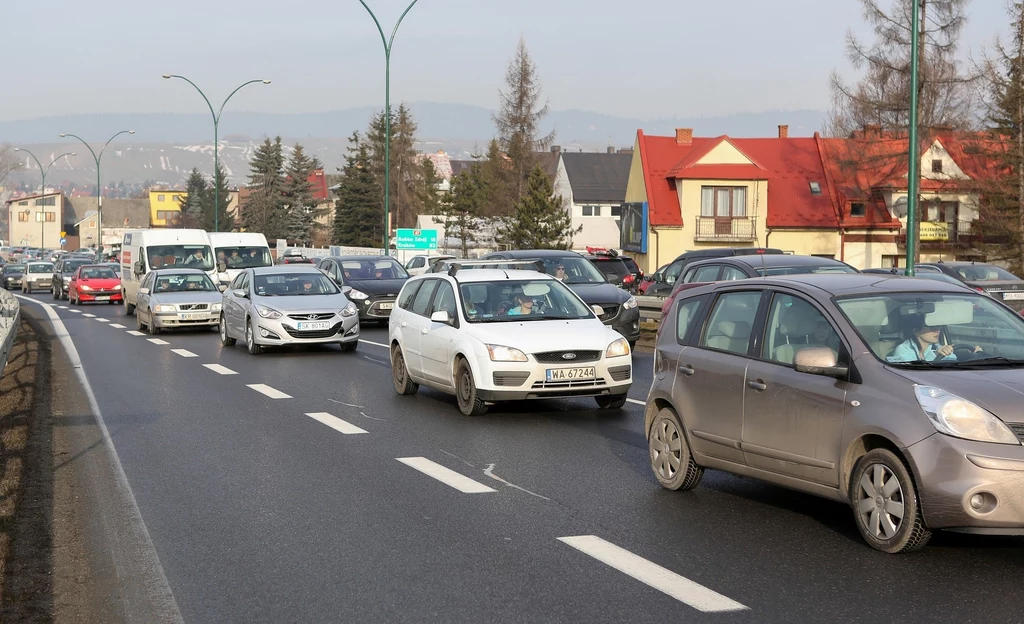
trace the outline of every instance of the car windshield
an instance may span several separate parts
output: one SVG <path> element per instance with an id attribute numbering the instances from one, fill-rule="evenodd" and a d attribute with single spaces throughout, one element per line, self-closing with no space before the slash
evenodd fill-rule
<path id="1" fill-rule="evenodd" d="M 341 292 L 337 286 L 325 274 L 318 272 L 310 272 L 306 273 L 289 273 L 258 275 L 254 276 L 254 291 L 257 296 L 294 296 L 317 295 L 333 295 Z"/>
<path id="2" fill-rule="evenodd" d="M 490 282 L 463 283 L 460 287 L 463 309 L 470 323 L 497 322 L 516 322 L 532 320 L 559 320 L 593 318 L 593 312 L 574 295 L 571 290 L 555 280 L 506 280 Z"/>
<path id="3" fill-rule="evenodd" d="M 975 365 L 982 362 L 1024 362 L 1024 320 L 989 297 L 971 293 L 914 293 L 845 297 L 837 300 L 838 306 L 877 358 L 899 366 L 959 367 Z"/>
<path id="4" fill-rule="evenodd" d="M 758 267 L 754 267 L 759 276 L 793 275 L 798 274 L 830 274 L 857 273 L 857 270 L 849 266 L 836 264 L 824 264 L 820 265 L 814 265 L 771 267 L 764 268 Z"/>
<path id="5" fill-rule="evenodd" d="M 971 265 L 958 266 L 953 269 L 964 281 L 1001 281 L 1005 280 L 1016 281 L 1020 279 L 1011 273 L 997 266 L 986 264 L 975 264 Z"/>
<path id="6" fill-rule="evenodd" d="M 633 272 L 623 260 L 616 258 L 599 258 L 591 260 L 601 273 L 605 275 L 606 280 L 610 281 L 614 280 L 616 281 L 629 275 Z"/>
<path id="7" fill-rule="evenodd" d="M 88 267 L 81 270 L 79 274 L 79 278 L 84 280 L 99 279 L 117 279 L 117 276 L 112 269 L 105 267 Z"/>
<path id="8" fill-rule="evenodd" d="M 150 270 L 173 267 L 185 267 L 208 271 L 214 268 L 212 251 L 208 245 L 162 245 L 146 247 L 146 255 L 149 261 Z"/>
<path id="9" fill-rule="evenodd" d="M 218 290 L 208 276 L 203 273 L 171 273 L 169 274 L 161 274 L 156 278 L 156 282 L 154 288 L 154 293 L 175 292 L 206 292 Z"/>
<path id="10" fill-rule="evenodd" d="M 84 265 L 89 264 L 89 260 L 85 260 L 75 261 L 69 260 L 64 262 L 62 269 L 62 273 L 67 274 L 75 273 L 74 272 L 77 268 Z"/>
<path id="11" fill-rule="evenodd" d="M 595 283 L 603 283 L 607 281 L 603 274 L 588 260 L 579 256 L 567 256 L 558 258 L 547 257 L 539 259 L 544 263 L 544 272 L 557 278 L 568 284 Z M 522 268 L 518 266 L 512 268 Z"/>
<path id="12" fill-rule="evenodd" d="M 252 268 L 272 266 L 273 262 L 269 249 L 261 246 L 239 246 L 235 247 L 219 247 L 216 249 L 217 261 L 225 263 L 228 269 L 237 269 Z"/>
<path id="13" fill-rule="evenodd" d="M 345 280 L 372 280 L 405 279 L 409 277 L 405 269 L 395 260 L 388 258 L 380 259 L 356 260 L 344 260 L 340 262 Z"/>
<path id="14" fill-rule="evenodd" d="M 8 274 L 19 273 L 23 273 L 26 266 L 19 264 L 12 264 L 6 265 L 3 269 L 4 273 Z"/>
<path id="15" fill-rule="evenodd" d="M 51 263 L 37 263 L 28 265 L 28 273 L 52 273 L 54 270 L 54 265 Z"/>

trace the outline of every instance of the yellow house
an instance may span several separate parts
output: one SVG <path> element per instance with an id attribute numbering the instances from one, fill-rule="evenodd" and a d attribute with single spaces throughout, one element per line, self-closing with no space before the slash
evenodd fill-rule
<path id="1" fill-rule="evenodd" d="M 187 195 L 185 191 L 177 190 L 150 190 L 149 194 L 151 227 L 175 227 L 180 225 L 180 203 Z"/>

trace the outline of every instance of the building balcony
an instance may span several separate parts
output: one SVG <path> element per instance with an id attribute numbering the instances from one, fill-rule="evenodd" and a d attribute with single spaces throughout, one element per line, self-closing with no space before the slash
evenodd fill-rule
<path id="1" fill-rule="evenodd" d="M 980 230 L 975 221 L 958 221 L 954 222 L 920 222 L 919 235 L 921 249 L 947 248 L 957 246 L 968 246 L 972 244 L 981 242 Z M 898 244 L 906 245 L 907 233 L 907 228 L 902 228 L 898 237 Z"/>
<path id="2" fill-rule="evenodd" d="M 708 217 L 698 216 L 696 220 L 696 228 L 694 238 L 695 242 L 748 242 L 756 240 L 756 223 L 754 217 Z"/>

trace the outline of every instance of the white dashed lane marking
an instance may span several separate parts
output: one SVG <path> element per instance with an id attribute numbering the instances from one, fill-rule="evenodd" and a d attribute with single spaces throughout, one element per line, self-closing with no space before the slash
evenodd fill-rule
<path id="1" fill-rule="evenodd" d="M 137 336 L 143 336 L 146 335 L 142 332 L 134 330 L 130 330 L 126 332 L 126 333 L 130 335 Z"/>
<path id="2" fill-rule="evenodd" d="M 208 369 L 221 375 L 234 375 L 238 374 L 238 373 L 230 369 L 219 364 L 204 364 L 203 366 Z"/>
<path id="3" fill-rule="evenodd" d="M 389 348 L 387 344 L 380 343 L 367 340 L 364 339 L 360 339 L 359 342 L 376 346 L 383 348 Z"/>
<path id="4" fill-rule="evenodd" d="M 89 318 L 95 318 L 95 315 L 93 314 L 87 313 L 83 313 L 83 316 Z"/>
<path id="5" fill-rule="evenodd" d="M 125 329 L 125 326 L 120 324 L 112 323 L 111 322 L 110 327 L 118 329 Z"/>
<path id="6" fill-rule="evenodd" d="M 81 314 L 81 311 L 79 310 L 71 309 L 70 312 L 78 314 Z"/>
<path id="7" fill-rule="evenodd" d="M 69 308 L 66 306 L 58 306 L 58 308 L 63 310 L 67 310 Z"/>
<path id="8" fill-rule="evenodd" d="M 494 492 L 497 491 L 450 469 L 423 457 L 408 457 L 406 458 L 396 458 L 396 460 L 464 493 L 481 493 Z"/>
<path id="9" fill-rule="evenodd" d="M 153 344 L 161 345 L 165 345 L 169 344 L 168 342 L 161 339 L 155 338 L 146 339 Z"/>
<path id="10" fill-rule="evenodd" d="M 288 399 L 293 398 L 289 395 L 265 384 L 247 384 L 248 387 L 272 399 Z"/>
<path id="11" fill-rule="evenodd" d="M 637 580 L 674 598 L 702 612 L 724 612 L 746 610 L 746 606 L 626 550 L 594 535 L 584 535 L 556 538 L 560 541 Z"/>
<path id="12" fill-rule="evenodd" d="M 367 431 L 350 423 L 325 412 L 317 413 L 306 413 L 307 416 L 341 433 L 346 435 L 367 433 Z"/>
<path id="13" fill-rule="evenodd" d="M 187 358 L 191 358 L 198 357 L 198 355 L 192 352 L 185 349 L 171 349 L 171 352 L 183 357 Z"/>
<path id="14" fill-rule="evenodd" d="M 99 317 L 95 319 L 99 322 L 105 323 L 109 323 L 110 322 L 109 319 Z"/>
<path id="15" fill-rule="evenodd" d="M 646 405 L 645 401 L 638 400 L 630 398 L 625 399 L 631 403 L 639 405 Z"/>

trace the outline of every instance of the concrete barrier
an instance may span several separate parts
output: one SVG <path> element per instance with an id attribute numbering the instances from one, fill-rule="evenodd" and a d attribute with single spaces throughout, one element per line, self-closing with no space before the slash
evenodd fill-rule
<path id="1" fill-rule="evenodd" d="M 20 305 L 15 296 L 6 290 L 0 288 L 0 377 L 6 365 L 17 334 L 20 322 Z"/>

